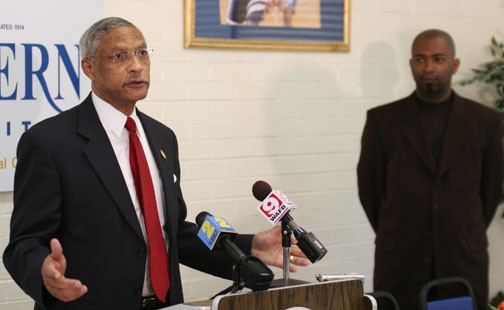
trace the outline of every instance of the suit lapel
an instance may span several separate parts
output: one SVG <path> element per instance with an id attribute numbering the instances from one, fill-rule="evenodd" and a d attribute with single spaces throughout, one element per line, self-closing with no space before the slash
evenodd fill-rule
<path id="1" fill-rule="evenodd" d="M 89 141 L 88 145 L 84 148 L 84 153 L 101 180 L 104 186 L 109 193 L 126 220 L 139 237 L 143 240 L 142 232 L 123 176 L 111 144 L 95 110 L 90 95 L 81 105 L 79 113 L 78 133 L 86 137 Z"/>
<path id="2" fill-rule="evenodd" d="M 463 149 L 469 135 L 468 135 L 466 123 L 468 119 L 467 115 L 465 112 L 464 105 L 460 97 L 455 94 L 452 110 L 450 116 L 446 125 L 439 165 L 438 175 L 443 175 L 449 168 Z"/>
<path id="3" fill-rule="evenodd" d="M 163 183 L 169 180 L 168 172 L 167 169 L 162 169 L 167 158 L 167 154 L 166 145 L 163 149 L 163 145 L 160 142 L 158 138 L 156 138 L 155 129 L 153 125 L 149 119 L 142 113 L 137 109 L 137 114 L 141 122 L 150 145 L 151 151 L 155 160 L 157 166 L 159 170 L 160 176 L 163 182 Z"/>
<path id="4" fill-rule="evenodd" d="M 426 138 L 422 123 L 419 117 L 420 113 L 418 106 L 415 101 L 414 94 L 412 94 L 404 103 L 402 107 L 402 117 L 406 124 L 403 132 L 406 138 L 409 142 L 422 163 L 426 166 L 428 170 L 434 174 L 436 171 L 436 167 L 431 148 Z"/>

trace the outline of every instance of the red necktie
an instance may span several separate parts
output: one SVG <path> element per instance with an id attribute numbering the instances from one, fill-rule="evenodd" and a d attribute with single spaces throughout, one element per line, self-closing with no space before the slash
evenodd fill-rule
<path id="1" fill-rule="evenodd" d="M 151 284 L 155 294 L 159 300 L 166 303 L 166 294 L 170 287 L 170 283 L 168 269 L 168 257 L 165 242 L 162 235 L 161 227 L 157 209 L 154 189 L 147 161 L 140 141 L 136 132 L 136 125 L 134 120 L 128 116 L 125 126 L 129 132 L 130 142 L 130 164 L 137 194 L 144 216 L 148 241 L 150 262 L 150 274 Z"/>

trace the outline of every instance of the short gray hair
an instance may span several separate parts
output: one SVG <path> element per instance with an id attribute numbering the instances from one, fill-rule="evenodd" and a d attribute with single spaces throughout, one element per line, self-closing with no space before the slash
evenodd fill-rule
<path id="1" fill-rule="evenodd" d="M 128 21 L 122 18 L 118 17 L 108 17 L 98 21 L 91 26 L 85 31 L 80 40 L 80 50 L 82 59 L 93 57 L 95 53 L 98 46 L 100 40 L 102 36 L 106 34 L 111 30 L 120 26 L 124 26 L 133 27 L 138 30 L 139 30 L 135 25 Z"/>

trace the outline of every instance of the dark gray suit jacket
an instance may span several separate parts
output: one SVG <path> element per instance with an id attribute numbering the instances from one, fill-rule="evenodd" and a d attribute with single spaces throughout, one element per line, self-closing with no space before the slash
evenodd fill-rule
<path id="1" fill-rule="evenodd" d="M 14 188 L 14 209 L 12 214 L 10 241 L 3 255 L 4 264 L 15 281 L 36 303 L 35 309 L 107 309 L 138 310 L 140 306 L 147 247 L 125 182 L 111 144 L 95 110 L 90 95 L 80 105 L 35 125 L 21 137 L 17 150 L 18 162 L 16 170 Z M 186 221 L 187 212 L 180 186 L 180 170 L 176 137 L 171 129 L 142 113 L 138 112 L 161 176 L 165 202 L 165 229 L 168 237 L 171 286 L 168 296 L 171 305 L 183 302 L 179 263 L 222 277 L 231 278 L 231 261 L 224 253 L 209 251 L 196 236 L 197 226 Z M 80 279 L 88 288 L 87 294 L 74 302 L 64 303 L 55 299 L 45 290 L 41 276 L 42 262 L 50 252 L 49 245 L 50 238 L 58 238 L 62 244 L 67 263 L 66 277 Z M 252 235 L 238 237 L 236 241 L 246 253 L 250 252 Z M 166 158 L 162 157 L 160 149 L 166 154 Z"/>
<path id="2" fill-rule="evenodd" d="M 376 234 L 374 290 L 386 290 L 395 295 L 403 309 L 417 309 L 420 288 L 433 277 L 463 276 L 471 282 L 481 308 L 488 300 L 488 259 L 486 230 L 492 219 L 502 195 L 503 165 L 502 140 L 503 136 L 502 117 L 497 111 L 461 97 L 455 94 L 451 113 L 447 122 L 439 163 L 436 164 L 421 121 L 418 104 L 413 94 L 407 98 L 369 110 L 362 138 L 362 146 L 358 169 L 359 196 L 367 216 Z"/>

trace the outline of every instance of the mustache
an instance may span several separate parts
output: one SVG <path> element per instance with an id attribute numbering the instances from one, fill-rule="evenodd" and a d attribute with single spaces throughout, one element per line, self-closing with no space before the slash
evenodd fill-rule
<path id="1" fill-rule="evenodd" d="M 438 80 L 438 76 L 430 75 L 422 75 L 421 78 L 422 80 L 429 81 Z"/>

